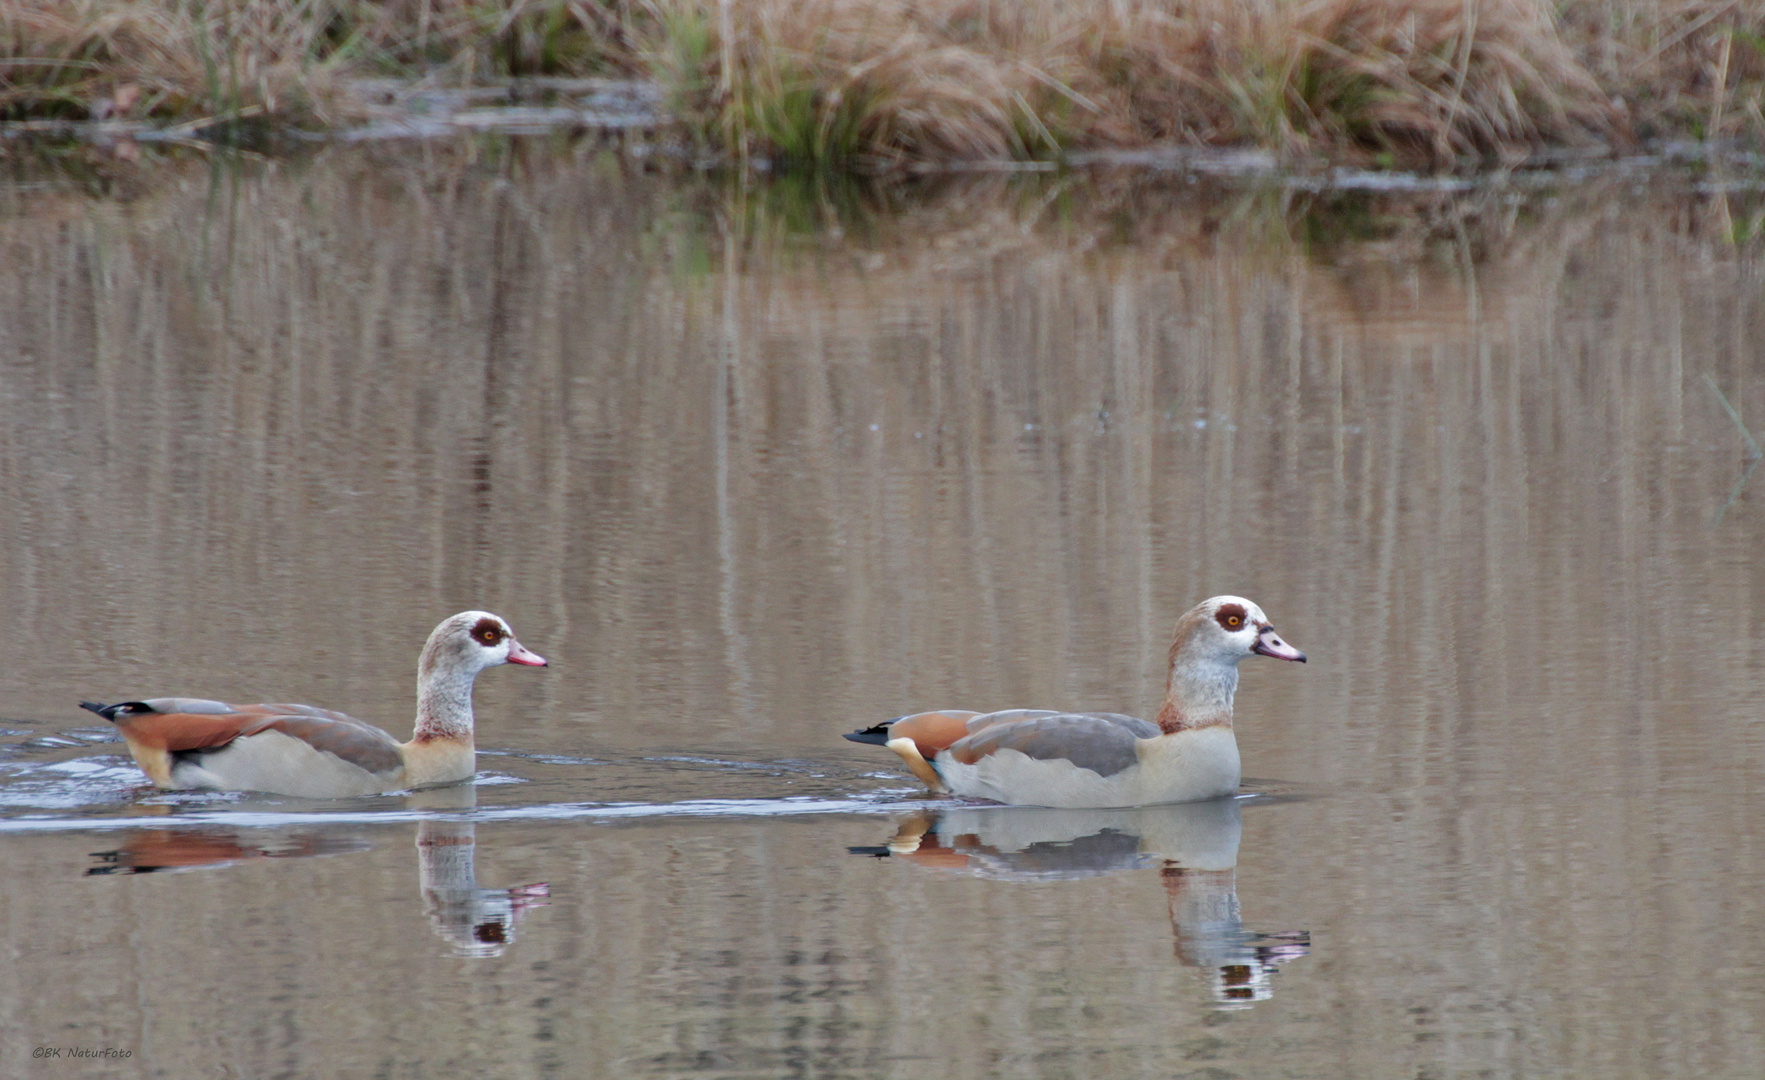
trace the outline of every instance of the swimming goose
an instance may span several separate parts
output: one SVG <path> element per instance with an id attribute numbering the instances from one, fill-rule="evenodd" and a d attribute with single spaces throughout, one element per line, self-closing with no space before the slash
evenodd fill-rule
<path id="1" fill-rule="evenodd" d="M 475 676 L 486 668 L 505 663 L 546 667 L 545 659 L 521 646 L 504 620 L 483 611 L 467 611 L 446 619 L 431 633 L 420 655 L 417 717 L 413 739 L 402 744 L 379 728 L 334 711 L 298 704 L 233 705 L 204 699 L 162 698 L 103 705 L 83 701 L 81 706 L 115 723 L 141 769 L 158 788 L 254 791 L 317 798 L 337 798 L 456 783 L 475 773 L 474 727 L 471 697 Z"/>
<path id="2" fill-rule="evenodd" d="M 1202 602 L 1179 618 L 1169 656 L 1169 673 L 1163 706 L 1152 722 L 1118 714 L 1015 709 L 992 713 L 946 710 L 907 715 L 844 736 L 854 741 L 885 745 L 901 757 L 909 770 L 933 792 L 991 799 L 1012 804 L 1075 808 L 1123 807 L 1202 800 L 1234 793 L 1240 783 L 1240 759 L 1231 723 L 1238 662 L 1252 654 L 1305 663 L 1305 655 L 1280 639 L 1257 604 L 1237 596 L 1216 596 Z"/>

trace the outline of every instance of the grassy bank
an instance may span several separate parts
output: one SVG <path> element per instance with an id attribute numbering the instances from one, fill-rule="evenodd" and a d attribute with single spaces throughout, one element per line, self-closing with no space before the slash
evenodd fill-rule
<path id="1" fill-rule="evenodd" d="M 1264 147 L 1285 156 L 1431 167 L 1514 159 L 1543 148 L 1632 144 L 1662 139 L 1725 139 L 1765 146 L 1765 4 L 1749 0 L 969 0 L 13 0 L 0 6 L 0 119 L 262 117 L 264 122 L 320 126 L 352 121 L 365 107 L 346 91 L 355 78 L 393 75 L 461 86 L 493 76 L 618 76 L 656 79 L 664 89 L 683 136 L 735 158 L 875 170 L 972 158 L 1047 158 L 1072 150 L 1176 144 Z"/>

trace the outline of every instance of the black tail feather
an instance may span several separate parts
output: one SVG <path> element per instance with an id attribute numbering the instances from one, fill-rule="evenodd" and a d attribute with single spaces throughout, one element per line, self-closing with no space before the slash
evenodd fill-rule
<path id="1" fill-rule="evenodd" d="M 844 738 L 856 742 L 880 745 L 886 745 L 890 738 L 889 729 L 895 720 L 889 720 L 866 729 L 845 734 Z"/>
<path id="2" fill-rule="evenodd" d="M 125 702 L 109 705 L 83 701 L 79 703 L 82 708 L 97 714 L 114 723 L 120 715 L 133 710 L 137 707 L 142 711 L 152 711 L 143 702 Z"/>

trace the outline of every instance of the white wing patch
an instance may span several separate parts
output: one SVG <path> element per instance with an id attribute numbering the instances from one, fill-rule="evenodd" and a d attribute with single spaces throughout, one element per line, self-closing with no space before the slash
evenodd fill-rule
<path id="1" fill-rule="evenodd" d="M 939 754 L 937 770 L 954 794 L 992 799 L 1007 803 L 1065 808 L 1115 808 L 1195 801 L 1232 794 L 1240 783 L 1240 762 L 1234 735 L 1230 727 L 1218 726 L 1137 740 L 1138 763 L 1105 777 L 1060 758 L 1037 759 L 1008 748 L 997 749 L 968 766 L 957 761 L 947 752 Z"/>
<path id="2" fill-rule="evenodd" d="M 236 739 L 218 751 L 177 755 L 170 773 L 175 786 L 182 788 L 255 791 L 311 798 L 340 798 L 403 789 L 403 768 L 384 774 L 375 774 L 278 731 L 270 730 Z"/>

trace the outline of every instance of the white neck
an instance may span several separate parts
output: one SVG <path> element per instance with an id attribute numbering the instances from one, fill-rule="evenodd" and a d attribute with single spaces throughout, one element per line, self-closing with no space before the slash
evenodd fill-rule
<path id="1" fill-rule="evenodd" d="M 1166 734 L 1185 729 L 1221 725 L 1231 727 L 1235 689 L 1238 683 L 1237 663 L 1211 656 L 1191 658 L 1180 654 L 1172 664 L 1164 703 L 1156 721 Z"/>
<path id="2" fill-rule="evenodd" d="M 418 706 L 414 741 L 442 738 L 464 741 L 469 746 L 473 741 L 474 725 L 472 695 L 476 671 L 442 667 L 420 671 L 418 691 Z"/>

